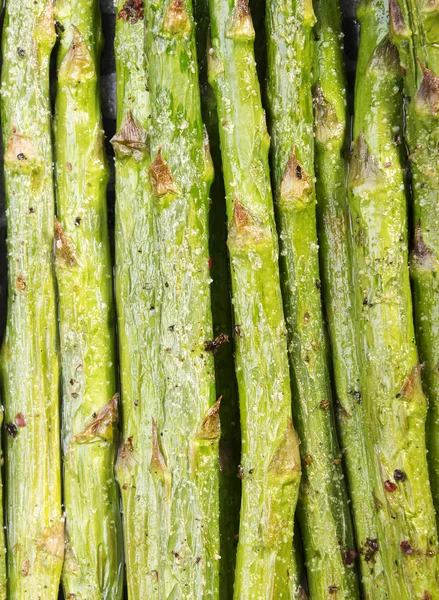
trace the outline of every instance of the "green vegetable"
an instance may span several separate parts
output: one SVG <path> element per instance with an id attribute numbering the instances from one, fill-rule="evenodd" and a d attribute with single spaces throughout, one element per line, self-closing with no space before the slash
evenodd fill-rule
<path id="1" fill-rule="evenodd" d="M 106 189 L 108 177 L 101 120 L 98 82 L 101 41 L 99 1 L 81 0 L 64 0 L 57 2 L 56 15 L 60 36 L 54 140 L 55 144 L 57 217 L 55 228 L 56 271 L 58 284 L 63 405 L 64 501 L 66 517 L 66 552 L 63 571 L 63 585 L 66 597 L 97 599 L 122 597 L 122 533 L 117 485 L 113 474 L 117 439 L 118 401 L 116 382 L 115 347 L 113 320 L 112 270 L 107 225 Z"/>
<path id="2" fill-rule="evenodd" d="M 378 544 L 383 559 L 389 598 L 407 599 L 439 597 L 437 560 L 435 555 L 437 546 L 437 534 L 426 459 L 425 435 L 426 399 L 422 391 L 418 358 L 414 338 L 407 249 L 407 217 L 400 137 L 402 124 L 401 89 L 401 73 L 396 49 L 390 44 L 388 36 L 389 24 L 387 0 L 364 0 L 358 11 L 361 27 L 361 40 L 357 74 L 354 131 L 354 145 L 348 186 L 353 228 L 353 245 L 358 334 L 360 344 L 361 368 L 360 384 L 369 459 L 373 465 L 373 497 L 378 517 Z"/>
<path id="3" fill-rule="evenodd" d="M 7 328 L 1 356 L 2 387 L 5 406 L 6 450 L 6 514 L 8 559 L 8 596 L 16 600 L 40 597 L 49 600 L 57 598 L 64 552 L 64 521 L 61 516 L 61 494 L 57 326 L 53 251 L 54 229 L 54 203 L 49 92 L 49 58 L 56 39 L 52 0 L 9 0 L 6 7 L 3 37 L 2 101 L 1 105 L 8 228 L 9 288 Z"/>
<path id="4" fill-rule="evenodd" d="M 268 156 L 269 142 L 254 61 L 253 45 L 254 31 L 247 3 L 242 0 L 209 0 L 212 46 L 209 52 L 209 79 L 214 89 L 217 102 L 228 220 L 229 224 L 228 243 L 231 265 L 233 302 L 235 322 L 236 359 L 242 435 L 242 454 L 240 472 L 242 480 L 242 497 L 234 597 L 239 600 L 269 598 L 292 597 L 297 593 L 298 582 L 294 575 L 297 571 L 292 550 L 294 515 L 300 477 L 300 467 L 297 436 L 293 428 L 291 414 L 291 395 L 285 326 L 278 268 L 278 248 L 269 175 Z"/>
<path id="5" fill-rule="evenodd" d="M 197 47 L 203 119 L 207 129 L 215 175 L 210 191 L 211 202 L 209 219 L 210 239 L 209 246 L 210 250 L 211 296 L 214 337 L 225 334 L 232 340 L 232 319 L 229 283 L 229 271 L 227 249 L 227 237 L 225 192 L 222 174 L 217 108 L 214 92 L 208 81 L 207 64 L 207 48 L 209 24 L 209 13 L 208 0 L 194 0 L 194 15 L 197 26 Z M 240 479 L 236 476 L 240 453 L 240 443 L 239 410 L 232 342 L 223 345 L 214 355 L 217 397 L 222 397 L 220 409 L 221 430 L 220 451 L 220 553 L 221 557 L 220 570 L 220 598 L 228 599 L 232 597 L 236 557 L 236 542 L 239 530 L 239 512 L 241 489 Z"/>
<path id="6" fill-rule="evenodd" d="M 157 499 L 159 551 L 158 584 L 160 596 L 168 598 L 217 598 L 219 594 L 220 543 L 219 538 L 219 477 L 218 450 L 220 434 L 219 408 L 220 398 L 216 402 L 213 353 L 221 343 L 222 338 L 213 340 L 210 289 L 208 220 L 209 216 L 209 190 L 213 175 L 212 163 L 202 124 L 196 52 L 195 29 L 191 0 L 150 0 L 146 5 L 146 47 L 148 63 L 152 126 L 150 133 L 151 153 L 150 180 L 154 209 L 160 277 L 158 294 L 161 306 L 159 372 L 162 379 L 161 402 L 153 416 L 151 469 L 155 482 Z"/>
<path id="7" fill-rule="evenodd" d="M 411 258 L 411 272 L 413 284 L 416 335 L 422 367 L 422 380 L 429 403 L 426 432 L 431 485 L 436 512 L 439 513 L 439 377 L 437 368 L 439 361 L 439 174 L 438 166 L 439 156 L 439 6 L 438 2 L 415 0 L 391 0 L 390 5 L 391 22 L 390 26 L 391 36 L 399 51 L 400 63 L 403 68 L 406 116 L 406 128 L 405 135 L 408 145 L 411 168 L 415 227 L 414 246 Z"/>
<path id="8" fill-rule="evenodd" d="M 289 352 L 295 390 L 294 415 L 301 443 L 302 479 L 298 505 L 298 518 L 302 536 L 311 598 L 325 598 L 336 593 L 337 597 L 351 599 L 358 597 L 353 536 L 341 461 L 341 455 L 337 441 L 328 362 L 329 357 L 321 306 L 314 179 L 314 156 L 311 69 L 303 66 L 312 64 L 312 30 L 315 20 L 311 0 L 268 0 L 266 21 L 268 49 L 268 103 L 271 123 L 274 188 L 280 238 L 282 283 L 289 344 Z"/>
<path id="9" fill-rule="evenodd" d="M 364 596 L 371 599 L 386 599 L 387 595 L 380 547 L 376 548 L 378 534 L 375 505 L 373 499 L 372 465 L 368 464 L 367 443 L 363 421 L 359 356 L 356 331 L 355 291 L 352 267 L 352 245 L 347 197 L 347 135 L 346 86 L 344 71 L 339 4 L 338 0 L 314 0 L 314 8 L 317 20 L 315 28 L 316 40 L 316 84 L 314 88 L 316 193 L 322 281 L 329 329 L 331 336 L 332 356 L 335 385 L 337 396 L 336 414 L 349 486 Z"/>
<path id="10" fill-rule="evenodd" d="M 150 110 L 146 70 L 144 6 L 142 1 L 135 5 L 129 0 L 120 0 L 117 6 L 116 35 L 115 48 L 117 76 L 117 132 L 112 141 L 116 156 L 115 275 L 118 327 L 122 409 L 123 413 L 122 438 L 116 469 L 122 497 L 124 521 L 125 554 L 128 594 L 130 600 L 141 598 L 158 598 L 159 548 L 158 526 L 154 484 L 149 469 L 152 451 L 152 419 L 159 409 L 161 384 L 159 363 L 159 347 L 160 300 L 158 292 L 159 269 L 154 226 L 153 200 L 150 192 L 148 171 L 150 163 L 146 131 L 150 128 Z"/>

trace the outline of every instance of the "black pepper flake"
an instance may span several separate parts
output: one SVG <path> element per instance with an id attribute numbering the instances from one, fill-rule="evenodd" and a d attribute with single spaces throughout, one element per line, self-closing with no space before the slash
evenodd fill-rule
<path id="1" fill-rule="evenodd" d="M 315 282 L 315 284 L 317 289 L 321 289 L 322 285 L 321 280 L 317 279 Z"/>
<path id="2" fill-rule="evenodd" d="M 366 562 L 371 562 L 374 558 L 379 548 L 377 539 L 375 538 L 367 538 L 365 545 L 366 551 L 361 551 L 364 553 Z"/>
<path id="3" fill-rule="evenodd" d="M 302 178 L 302 170 L 300 165 L 297 165 L 296 168 L 296 176 L 300 181 Z"/>
<path id="4" fill-rule="evenodd" d="M 330 594 L 334 594 L 337 593 L 338 589 L 338 587 L 334 585 L 330 585 L 332 586 L 329 586 L 328 590 Z"/>
<path id="5" fill-rule="evenodd" d="M 17 159 L 20 161 L 26 160 L 26 157 L 24 153 L 20 153 L 17 155 Z"/>
<path id="6" fill-rule="evenodd" d="M 5 426 L 6 431 L 10 437 L 14 438 L 16 437 L 18 433 L 18 429 L 16 425 L 13 423 L 6 423 Z"/>
<path id="7" fill-rule="evenodd" d="M 75 220 L 75 226 L 78 227 L 79 227 L 82 219 L 80 218 L 82 217 L 77 217 Z"/>
<path id="8" fill-rule="evenodd" d="M 20 57 L 24 57 L 26 54 L 25 50 L 19 47 L 17 48 L 17 52 Z"/>
<path id="9" fill-rule="evenodd" d="M 397 468 L 394 472 L 394 477 L 395 481 L 403 482 L 406 478 L 406 476 L 404 472 L 398 469 Z"/>

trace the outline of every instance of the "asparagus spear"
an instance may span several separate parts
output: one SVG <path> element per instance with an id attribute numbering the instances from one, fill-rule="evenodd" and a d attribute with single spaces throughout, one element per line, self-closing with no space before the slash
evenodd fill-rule
<path id="1" fill-rule="evenodd" d="M 117 599 L 122 597 L 122 538 L 117 485 L 114 476 L 114 463 L 117 438 L 118 400 L 116 393 L 114 329 L 112 319 L 112 273 L 107 224 L 106 190 L 108 175 L 103 143 L 98 82 L 98 70 L 101 42 L 99 2 L 86 0 L 58 0 L 56 17 L 60 32 L 55 127 L 57 220 L 55 225 L 57 278 L 59 295 L 60 333 L 63 405 L 64 501 L 66 516 L 66 553 L 63 572 L 63 585 L 66 596 L 94 599 Z"/>
<path id="2" fill-rule="evenodd" d="M 295 596 L 299 586 L 293 575 L 296 571 L 292 549 L 294 514 L 300 477 L 297 436 L 293 428 L 291 413 L 291 392 L 288 366 L 285 324 L 283 314 L 278 265 L 278 249 L 269 176 L 268 158 L 269 142 L 254 61 L 253 45 L 254 31 L 247 1 L 210 0 L 212 47 L 209 51 L 209 79 L 214 89 L 217 102 L 229 231 L 228 245 L 231 264 L 233 303 L 235 320 L 236 359 L 242 434 L 242 454 L 240 472 L 243 487 L 234 597 L 240 600 Z"/>
<path id="3" fill-rule="evenodd" d="M 209 245 L 210 250 L 211 298 L 214 338 L 225 333 L 231 341 L 233 336 L 227 244 L 227 236 L 225 192 L 221 166 L 218 117 L 215 96 L 212 88 L 208 82 L 207 63 L 207 47 L 209 24 L 209 13 L 208 0 L 194 0 L 194 15 L 197 26 L 197 48 L 203 120 L 207 129 L 215 175 L 210 191 L 211 201 L 209 219 L 210 238 Z M 220 598 L 228 599 L 232 597 L 236 557 L 236 544 L 239 528 L 239 510 L 241 491 L 240 479 L 236 476 L 240 453 L 240 440 L 239 411 L 232 343 L 226 343 L 214 355 L 216 382 L 216 395 L 222 397 L 220 409 L 221 430 L 220 451 L 220 552 L 221 556 L 220 571 Z"/>
<path id="4" fill-rule="evenodd" d="M 158 558 L 157 513 L 154 484 L 148 468 L 152 451 L 152 418 L 158 412 L 160 384 L 158 325 L 160 321 L 160 301 L 157 284 L 159 267 L 154 226 L 153 201 L 150 191 L 148 170 L 150 162 L 146 131 L 150 128 L 150 110 L 146 68 L 144 2 L 133 3 L 128 0 L 120 0 L 117 6 L 115 51 L 117 75 L 117 132 L 112 141 L 116 155 L 115 274 L 123 419 L 122 443 L 119 452 L 116 471 L 122 495 L 128 596 L 130 600 L 141 598 L 158 598 Z"/>
<path id="5" fill-rule="evenodd" d="M 378 517 L 378 531 L 389 597 L 403 599 L 439 597 L 437 560 L 435 554 L 437 546 L 437 534 L 426 459 L 425 436 L 426 399 L 422 391 L 417 353 L 414 337 L 408 263 L 406 202 L 401 156 L 400 138 L 402 119 L 400 102 L 401 78 L 397 52 L 388 39 L 389 20 L 387 0 L 364 0 L 357 12 L 362 27 L 356 87 L 354 133 L 355 141 L 348 185 L 350 209 L 352 214 L 354 265 L 358 329 L 361 363 L 361 389 L 369 457 L 373 465 L 373 497 Z"/>
<path id="6" fill-rule="evenodd" d="M 301 441 L 302 479 L 298 505 L 298 517 L 303 541 L 311 597 L 325 598 L 335 593 L 341 598 L 358 598 L 353 537 L 339 448 L 336 436 L 328 363 L 328 350 L 323 321 L 320 292 L 314 180 L 313 116 L 312 107 L 311 70 L 300 67 L 312 62 L 311 32 L 315 19 L 310 0 L 268 0 L 266 21 L 268 49 L 268 103 L 271 122 L 273 170 L 273 177 L 281 250 L 281 267 L 290 359 L 297 399 L 292 407 Z"/>
<path id="7" fill-rule="evenodd" d="M 337 396 L 336 413 L 348 480 L 361 572 L 362 586 L 365 598 L 382 599 L 387 598 L 381 551 L 382 540 L 378 540 L 375 506 L 373 500 L 371 467 L 368 463 L 367 442 L 364 427 L 360 383 L 360 368 L 356 329 L 355 296 L 352 266 L 352 245 L 347 198 L 347 162 L 345 157 L 347 136 L 346 87 L 341 39 L 340 13 L 338 0 L 313 0 L 316 17 L 316 84 L 314 88 L 316 193 L 322 281 L 328 322 L 331 338 L 334 379 Z"/>
<path id="8" fill-rule="evenodd" d="M 7 596 L 7 578 L 6 551 L 4 529 L 4 520 L 3 497 L 3 493 L 4 489 L 3 484 L 3 479 L 0 475 L 0 600 L 6 600 Z M 0 407 L 0 431 L 4 422 L 3 407 Z M 0 447 L 0 466 L 3 467 L 4 463 L 3 451 Z"/>
<path id="9" fill-rule="evenodd" d="M 154 205 L 155 223 L 159 245 L 161 311 L 160 326 L 160 364 L 163 381 L 160 407 L 154 416 L 151 467 L 156 487 L 160 542 L 158 580 L 160 596 L 168 598 L 217 598 L 219 594 L 219 539 L 218 448 L 220 433 L 219 410 L 220 398 L 216 402 L 213 353 L 224 338 L 212 340 L 208 232 L 209 189 L 213 176 L 211 159 L 202 124 L 196 55 L 195 27 L 190 0 L 151 0 L 146 3 L 147 27 L 146 42 L 152 117 L 150 179 Z"/>
<path id="10" fill-rule="evenodd" d="M 439 176 L 438 168 L 439 152 L 438 90 L 439 86 L 439 3 L 414 0 L 391 0 L 390 5 L 391 22 L 390 27 L 392 39 L 399 49 L 400 64 L 403 68 L 406 115 L 406 128 L 405 135 L 408 145 L 412 176 L 415 230 L 413 251 L 411 257 L 411 273 L 413 284 L 416 334 L 422 365 L 422 379 L 429 402 L 426 431 L 431 485 L 436 512 L 439 511 L 439 383 L 437 367 L 439 363 Z"/>
<path id="11" fill-rule="evenodd" d="M 1 105 L 8 229 L 9 284 L 8 319 L 1 360 L 3 395 L 5 404 L 6 452 L 6 513 L 8 557 L 8 595 L 15 600 L 41 597 L 48 600 L 57 598 L 64 551 L 64 524 L 61 514 L 57 325 L 55 299 L 53 248 L 54 228 L 54 204 L 49 94 L 49 58 L 56 38 L 52 0 L 8 0 L 3 31 L 2 101 Z"/>

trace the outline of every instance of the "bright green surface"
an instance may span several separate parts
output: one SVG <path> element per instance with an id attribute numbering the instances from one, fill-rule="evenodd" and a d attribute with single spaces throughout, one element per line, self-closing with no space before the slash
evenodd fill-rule
<path id="1" fill-rule="evenodd" d="M 424 389 L 429 401 L 429 410 L 427 420 L 427 442 L 431 484 L 436 511 L 439 512 L 439 373 L 438 369 L 439 359 L 439 140 L 438 92 L 439 88 L 439 5 L 436 1 L 416 0 L 392 0 L 391 5 L 391 36 L 399 51 L 401 65 L 404 70 L 404 94 L 413 100 L 406 103 L 406 140 L 408 144 L 412 176 L 415 233 L 413 252 L 411 258 L 411 274 L 413 283 L 416 335 L 421 361 L 423 365 L 422 378 Z"/>
<path id="2" fill-rule="evenodd" d="M 149 467 L 152 450 L 152 418 L 158 411 L 159 394 L 162 384 L 158 365 L 160 304 L 157 292 L 158 272 L 158 259 L 155 251 L 153 203 L 150 195 L 148 170 L 150 158 L 146 143 L 146 131 L 149 127 L 150 111 L 146 74 L 145 35 L 145 21 L 139 18 L 141 14 L 130 16 L 123 12 L 125 1 L 121 0 L 117 7 L 115 52 L 117 73 L 117 132 L 112 141 L 116 155 L 116 194 L 115 227 L 116 264 L 115 273 L 121 388 L 121 401 L 123 414 L 122 431 L 122 442 L 119 452 L 116 471 L 121 490 L 124 521 L 124 539 L 128 596 L 130 600 L 141 598 L 158 598 L 158 545 L 157 514 L 154 486 Z"/>
<path id="3" fill-rule="evenodd" d="M 202 123 L 196 55 L 195 29 L 191 0 L 151 0 L 146 3 L 148 82 L 151 105 L 151 155 L 150 178 L 160 275 L 159 288 L 161 311 L 159 325 L 160 347 L 160 405 L 153 416 L 156 426 L 151 464 L 156 489 L 159 545 L 158 570 L 159 596 L 163 598 L 218 598 L 220 554 L 219 529 L 219 473 L 218 452 L 220 432 L 219 405 L 216 401 L 213 354 L 205 345 L 213 336 L 210 295 L 209 249 L 208 245 L 209 189 L 214 174 Z"/>
<path id="4" fill-rule="evenodd" d="M 352 600 L 359 597 L 355 564 L 345 558 L 354 547 L 351 519 L 336 432 L 328 362 L 329 357 L 321 306 L 314 178 L 314 140 L 311 79 L 312 75 L 312 30 L 315 20 L 311 0 L 269 0 L 267 4 L 268 82 L 268 102 L 272 140 L 273 177 L 280 243 L 282 285 L 288 334 L 290 363 L 293 376 L 293 413 L 301 442 L 302 476 L 298 506 L 298 517 L 303 543 L 311 598 L 329 598 L 335 594 L 340 598 Z"/>
<path id="5" fill-rule="evenodd" d="M 344 70 L 339 0 L 314 0 L 314 8 L 317 20 L 316 27 L 315 82 L 314 89 L 316 192 L 322 283 L 328 324 L 330 333 L 334 378 L 337 397 L 336 414 L 350 494 L 357 549 L 361 572 L 362 588 L 365 598 L 375 600 L 387 598 L 380 547 L 377 552 L 373 552 L 377 536 L 376 511 L 372 494 L 373 487 L 366 446 L 367 440 L 364 430 L 362 396 L 360 386 L 360 369 L 356 329 L 355 293 L 352 266 L 352 245 L 347 197 L 347 130 L 346 85 Z"/>
<path id="6" fill-rule="evenodd" d="M 108 177 L 100 112 L 99 79 L 99 64 L 101 40 L 99 2 L 87 0 L 61 0 L 56 4 L 56 19 L 61 24 L 58 54 L 58 71 L 54 134 L 56 166 L 55 174 L 57 211 L 56 240 L 56 268 L 59 298 L 60 340 L 63 399 L 63 425 L 64 503 L 66 518 L 66 552 L 62 578 L 65 595 L 81 600 L 116 600 L 122 597 L 122 534 L 117 485 L 113 474 L 117 439 L 118 401 L 117 397 L 111 263 L 107 225 L 106 189 Z"/>
<path id="7" fill-rule="evenodd" d="M 54 227 L 54 204 L 49 93 L 49 59 L 55 40 L 52 0 L 8 0 L 3 30 L 2 109 L 2 127 L 5 152 L 5 176 L 8 234 L 9 281 L 8 319 L 1 359 L 3 398 L 5 406 L 5 422 L 16 436 L 6 435 L 6 517 L 8 537 L 8 596 L 16 600 L 40 597 L 44 600 L 57 599 L 64 549 L 64 523 L 61 517 L 61 493 L 57 333 L 53 249 Z"/>
<path id="8" fill-rule="evenodd" d="M 217 102 L 229 231 L 228 243 L 231 265 L 233 305 L 236 328 L 236 360 L 242 435 L 242 453 L 241 462 L 242 492 L 241 515 L 234 594 L 236 600 L 253 599 L 258 600 L 287 597 L 297 588 L 296 568 L 292 547 L 295 508 L 300 477 L 297 437 L 291 422 L 291 396 L 287 352 L 286 331 L 283 313 L 278 264 L 278 247 L 268 167 L 269 142 L 254 61 L 253 46 L 254 30 L 246 2 L 229 0 L 210 0 L 212 47 L 209 51 L 209 79 L 214 89 Z"/>
<path id="9" fill-rule="evenodd" d="M 208 31 L 210 22 L 208 0 L 194 0 L 194 15 L 197 26 L 197 47 L 203 119 L 209 136 L 209 142 L 215 173 L 210 191 L 209 240 L 210 256 L 211 296 L 214 337 L 226 332 L 230 341 L 219 348 L 214 357 L 217 397 L 222 396 L 220 411 L 221 426 L 220 459 L 220 598 L 226 600 L 232 598 L 236 557 L 236 542 L 239 530 L 239 510 L 241 494 L 241 482 L 237 475 L 241 446 L 238 399 L 233 351 L 232 312 L 230 293 L 227 245 L 227 233 L 225 192 L 222 172 L 217 109 L 214 91 L 208 82 L 207 63 L 207 51 Z"/>
<path id="10" fill-rule="evenodd" d="M 355 287 L 361 362 L 361 388 L 369 459 L 373 467 L 373 495 L 378 517 L 378 538 L 384 564 L 388 595 L 391 599 L 435 598 L 439 594 L 436 552 L 437 538 L 433 505 L 429 487 L 425 443 L 425 421 L 427 404 L 421 388 L 420 371 L 414 337 L 408 263 L 406 198 L 404 190 L 400 137 L 402 132 L 401 73 L 396 50 L 388 41 L 388 5 L 386 0 L 366 0 L 360 7 L 361 40 L 357 76 L 354 131 L 354 144 L 349 181 L 349 200 L 353 223 Z"/>

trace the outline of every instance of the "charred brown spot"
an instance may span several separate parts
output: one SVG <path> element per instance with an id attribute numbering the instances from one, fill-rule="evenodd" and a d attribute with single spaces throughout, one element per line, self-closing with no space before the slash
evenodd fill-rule
<path id="1" fill-rule="evenodd" d="M 338 457 L 339 458 L 336 458 L 332 461 L 334 465 L 339 465 L 341 463 L 342 459 Z"/>
<path id="2" fill-rule="evenodd" d="M 4 160 L 6 164 L 24 169 L 31 168 L 38 163 L 38 155 L 33 141 L 30 137 L 23 135 L 13 128 L 11 135 L 9 137 L 6 148 Z"/>
<path id="3" fill-rule="evenodd" d="M 312 456 L 308 455 L 304 458 L 305 465 L 306 464 L 308 466 L 312 464 L 313 460 Z"/>
<path id="4" fill-rule="evenodd" d="M 433 253 L 430 249 L 425 243 L 422 232 L 421 225 L 418 221 L 415 228 L 414 239 L 413 253 L 413 257 L 419 264 L 433 257 Z"/>
<path id="5" fill-rule="evenodd" d="M 65 542 L 64 535 L 65 535 L 64 518 L 60 518 L 52 527 L 47 527 L 38 541 L 38 546 L 46 553 L 51 556 L 57 557 L 59 559 L 64 557 Z"/>
<path id="6" fill-rule="evenodd" d="M 220 396 L 218 400 L 211 406 L 206 415 L 203 421 L 197 436 L 198 439 L 211 440 L 215 440 L 220 438 L 221 431 L 220 418 L 220 407 L 222 396 Z"/>
<path id="7" fill-rule="evenodd" d="M 161 479 L 166 482 L 169 477 L 166 461 L 161 449 L 157 425 L 156 421 L 153 418 L 152 423 L 152 451 L 150 463 L 150 469 L 153 475 L 157 475 Z"/>
<path id="8" fill-rule="evenodd" d="M 248 0 L 235 0 L 235 5 L 233 13 L 227 29 L 227 37 L 234 39 L 245 40 L 254 40 L 255 33 L 251 16 Z"/>
<path id="9" fill-rule="evenodd" d="M 170 0 L 169 4 L 166 11 L 164 19 L 164 30 L 171 35 L 175 35 L 189 33 L 191 30 L 191 22 L 188 13 L 186 9 L 184 0 Z"/>
<path id="10" fill-rule="evenodd" d="M 17 426 L 18 427 L 26 427 L 26 421 L 22 413 L 18 413 L 15 417 L 15 423 Z"/>
<path id="11" fill-rule="evenodd" d="M 421 84 L 415 96 L 415 102 L 419 110 L 427 112 L 433 115 L 437 114 L 439 110 L 439 77 L 427 68 L 423 63 L 419 61 L 423 74 Z"/>
<path id="12" fill-rule="evenodd" d="M 330 405 L 330 403 L 328 399 L 325 399 L 321 401 L 319 406 L 320 406 L 321 409 L 328 409 Z"/>
<path id="13" fill-rule="evenodd" d="M 389 480 L 386 480 L 384 483 L 384 487 L 386 491 L 386 492 L 391 493 L 395 492 L 398 488 L 397 484 Z"/>
<path id="14" fill-rule="evenodd" d="M 128 21 L 132 24 L 134 24 L 138 21 L 144 19 L 144 4 L 143 0 L 127 0 L 123 6 L 118 13 L 118 18 L 124 21 Z"/>
<path id="15" fill-rule="evenodd" d="M 157 582 L 159 578 L 159 574 L 157 570 L 153 570 L 152 572 L 151 570 L 152 575 L 156 582 Z"/>
<path id="16" fill-rule="evenodd" d="M 20 276 L 16 278 L 16 289 L 19 291 L 24 291 L 26 288 L 26 283 L 24 278 Z"/>
<path id="17" fill-rule="evenodd" d="M 21 573 L 23 577 L 27 576 L 29 574 L 30 566 L 30 562 L 28 559 L 24 559 L 22 562 L 21 567 Z"/>
<path id="18" fill-rule="evenodd" d="M 147 155 L 148 151 L 147 138 L 147 133 L 134 117 L 129 109 L 128 110 L 119 131 L 114 135 L 111 141 L 116 154 L 119 158 L 132 156 L 137 162 Z"/>
<path id="19" fill-rule="evenodd" d="M 233 207 L 233 218 L 238 228 L 244 228 L 250 224 L 250 217 L 249 213 L 242 204 L 236 196 L 235 197 Z"/>
<path id="20" fill-rule="evenodd" d="M 390 26 L 391 36 L 408 36 L 409 31 L 399 4 L 398 0 L 389 0 Z"/>
<path id="21" fill-rule="evenodd" d="M 72 267 L 77 265 L 77 261 L 75 253 L 75 249 L 73 244 L 69 236 L 65 232 L 63 228 L 57 218 L 55 216 L 55 245 L 56 257 L 59 262 L 65 266 Z"/>
<path id="22" fill-rule="evenodd" d="M 347 549 L 344 554 L 343 561 L 345 565 L 350 566 L 355 562 L 357 556 L 357 552 L 353 549 Z"/>
<path id="23" fill-rule="evenodd" d="M 88 425 L 84 428 L 82 432 L 74 436 L 74 440 L 78 443 L 86 443 L 94 440 L 98 438 L 106 440 L 112 440 L 114 435 L 114 426 L 118 420 L 118 394 L 115 394 L 111 400 L 104 405 L 92 419 Z"/>
<path id="24" fill-rule="evenodd" d="M 207 351 L 212 352 L 214 355 L 218 350 L 220 348 L 229 342 L 229 335 L 222 333 L 221 333 L 213 340 L 205 341 L 204 346 L 205 351 Z"/>
<path id="25" fill-rule="evenodd" d="M 167 162 L 163 158 L 161 148 L 159 146 L 156 157 L 151 165 L 149 169 L 150 180 L 153 194 L 157 197 L 161 197 L 167 194 L 178 194 L 178 188 L 176 184 L 170 168 Z"/>
<path id="26" fill-rule="evenodd" d="M 129 471 L 133 468 L 135 463 L 134 454 L 134 448 L 133 444 L 132 437 L 130 437 L 124 442 L 123 442 L 119 448 L 117 460 L 116 468 L 121 471 Z"/>
<path id="27" fill-rule="evenodd" d="M 401 392 L 402 397 L 408 400 L 412 399 L 414 395 L 416 390 L 420 385 L 420 366 L 418 363 L 413 369 L 411 373 L 407 376 L 404 382 Z"/>
<path id="28" fill-rule="evenodd" d="M 272 478 L 280 480 L 284 483 L 293 481 L 301 469 L 300 465 L 299 442 L 297 434 L 294 429 L 292 419 L 289 419 L 285 432 L 270 461 L 268 469 L 268 475 Z"/>
<path id="29" fill-rule="evenodd" d="M 307 202 L 312 192 L 312 184 L 308 175 L 298 160 L 294 149 L 293 147 L 283 174 L 280 190 L 280 200 L 288 202 L 291 201 L 298 201 Z"/>
<path id="30" fill-rule="evenodd" d="M 364 554 L 365 560 L 367 562 L 372 562 L 375 557 L 376 552 L 377 554 L 379 547 L 377 538 L 367 538 L 362 549 L 361 548 L 361 553 Z"/>
<path id="31" fill-rule="evenodd" d="M 244 470 L 242 466 L 240 465 L 238 465 L 237 472 L 237 478 L 242 480 L 244 477 Z"/>
<path id="32" fill-rule="evenodd" d="M 410 544 L 407 540 L 404 540 L 400 543 L 400 547 L 402 551 L 405 555 L 410 555 L 414 552 Z"/>
<path id="33" fill-rule="evenodd" d="M 328 587 L 328 590 L 330 594 L 336 594 L 338 590 L 338 587 L 334 585 L 332 585 Z"/>
<path id="34" fill-rule="evenodd" d="M 423 598 L 422 600 L 433 600 L 433 598 L 429 591 L 424 591 Z"/>

